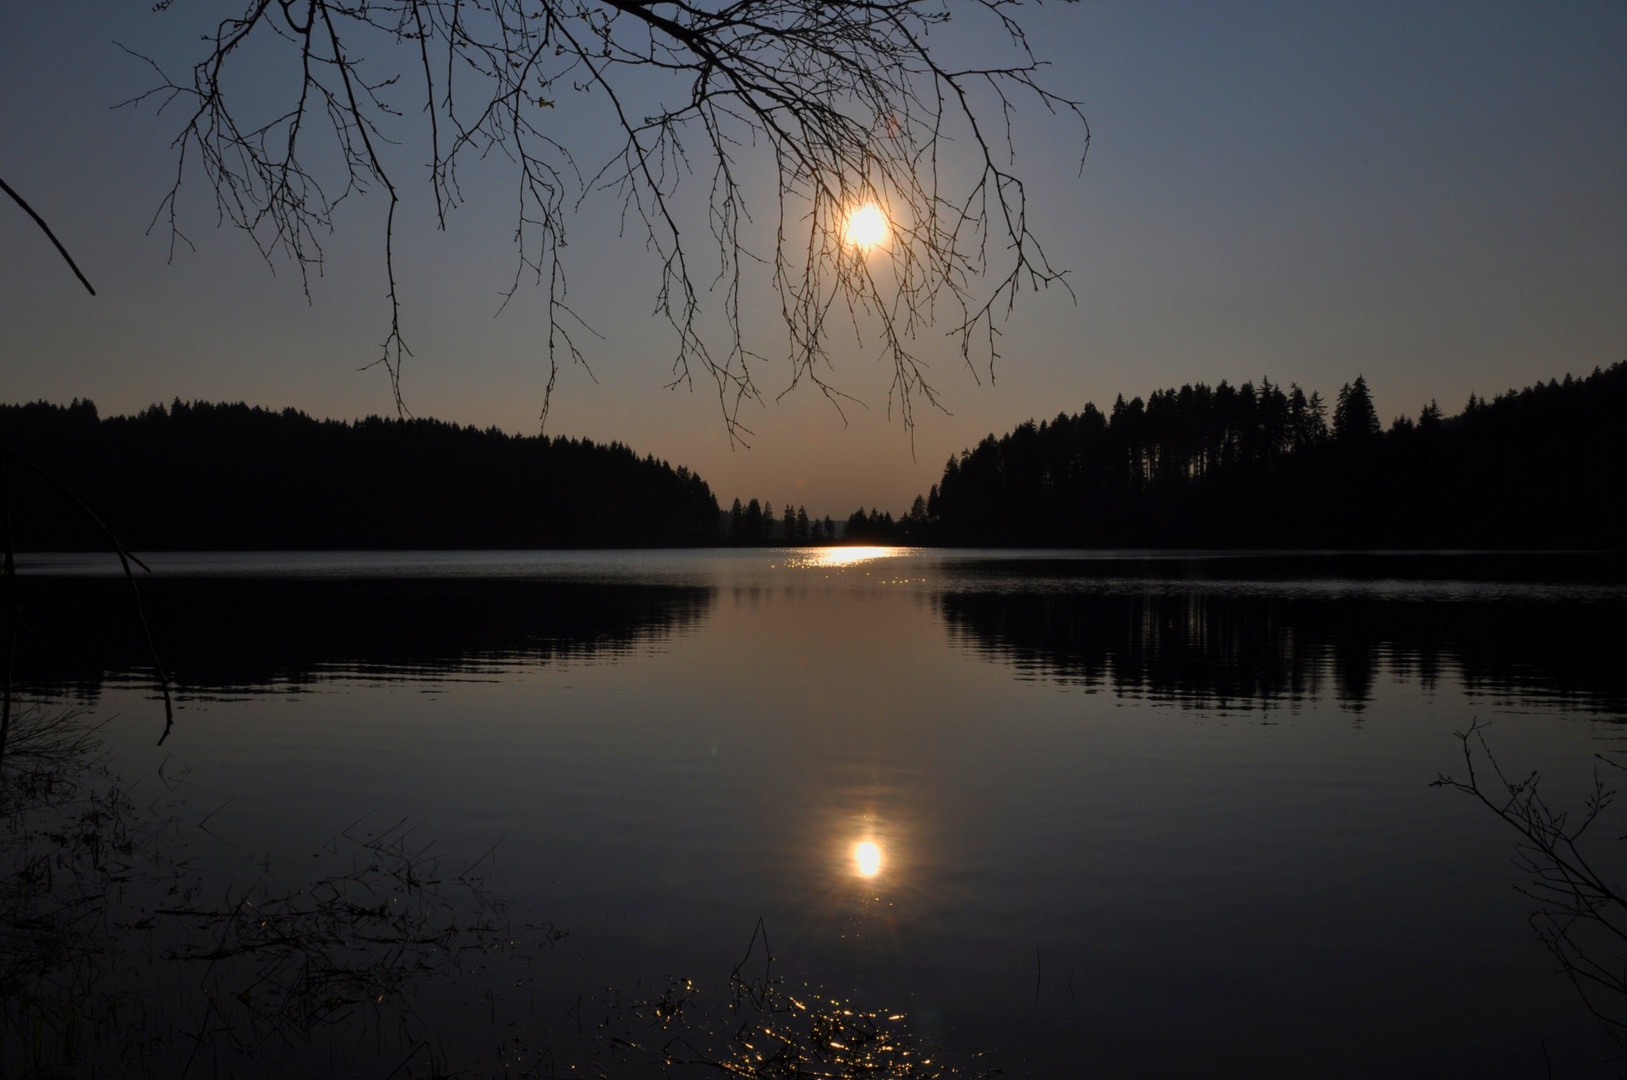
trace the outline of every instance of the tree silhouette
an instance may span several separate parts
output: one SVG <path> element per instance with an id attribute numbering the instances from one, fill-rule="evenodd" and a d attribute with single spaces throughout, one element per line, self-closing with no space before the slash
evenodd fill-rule
<path id="1" fill-rule="evenodd" d="M 1460 416 L 1446 418 L 1432 401 L 1414 422 L 1403 416 L 1386 432 L 1380 427 L 1366 382 L 1359 377 L 1339 392 L 1333 436 L 1326 430 L 1320 396 L 1292 385 L 1287 392 L 1263 378 L 1259 385 L 1186 385 L 1115 403 L 1109 416 L 1089 403 L 1077 414 L 1024 423 L 950 458 L 925 501 L 925 529 L 915 506 L 902 521 L 907 536 L 940 543 L 997 546 L 1259 546 L 1621 547 L 1627 543 L 1627 514 L 1621 501 L 1602 494 L 1627 488 L 1627 366 L 1627 361 L 1582 379 L 1555 381 L 1472 403 Z M 871 529 L 869 517 L 855 514 L 848 528 Z"/>
<path id="2" fill-rule="evenodd" d="M 1292 384 L 1289 399 L 1289 425 L 1291 446 L 1294 451 L 1302 451 L 1323 441 L 1327 436 L 1325 407 L 1319 393 L 1315 391 L 1307 398 L 1303 390 L 1296 384 Z"/>
<path id="3" fill-rule="evenodd" d="M 1381 433 L 1382 429 L 1364 377 L 1358 375 L 1354 382 L 1345 384 L 1339 391 L 1333 415 L 1333 434 L 1335 439 L 1346 442 L 1351 442 L 1369 439 Z"/>
<path id="4" fill-rule="evenodd" d="M 1443 413 L 1433 397 L 1429 404 L 1421 410 L 1417 424 L 1419 430 L 1426 432 L 1434 432 L 1439 430 L 1443 421 Z"/>
<path id="5" fill-rule="evenodd" d="M 176 401 L 129 417 L 101 418 L 89 400 L 67 405 L 0 406 L 0 444 L 28 458 L 52 461 L 55 476 L 75 489 L 130 546 L 152 550 L 681 546 L 716 542 L 720 517 L 715 497 L 701 476 L 625 447 L 563 437 L 519 436 L 426 420 L 320 421 L 295 411 Z M 23 550 L 81 550 L 103 546 L 100 531 L 40 478 L 20 476 L 7 485 L 15 543 Z"/>
<path id="6" fill-rule="evenodd" d="M 873 317 L 894 373 L 889 403 L 909 426 L 915 399 L 935 400 L 911 339 L 943 309 L 967 361 L 994 361 L 997 326 L 1023 287 L 1066 284 L 1030 229 L 1024 183 L 1012 169 L 1011 117 L 1024 103 L 1077 120 L 1081 155 L 1090 136 L 1078 104 L 1047 87 L 1012 0 L 973 0 L 952 10 L 939 0 L 815 3 L 810 0 L 743 0 L 707 5 L 665 0 L 239 0 L 239 10 L 204 35 L 201 59 L 187 76 L 171 76 L 150 59 L 157 85 L 131 102 L 154 101 L 181 114 L 175 182 L 159 211 L 179 238 L 177 195 L 194 167 L 214 190 L 219 217 L 248 232 L 267 259 L 287 258 L 304 273 L 321 265 L 323 238 L 346 197 L 376 189 L 389 201 L 382 244 L 391 315 L 380 356 L 400 405 L 401 364 L 408 354 L 396 277 L 394 231 L 410 147 L 423 146 L 439 224 L 463 200 L 458 170 L 477 162 L 507 160 L 517 181 L 516 278 L 534 277 L 547 307 L 549 379 L 543 417 L 562 358 L 583 361 L 574 336 L 581 325 L 567 304 L 564 252 L 570 214 L 589 194 L 608 192 L 655 256 L 655 307 L 674 333 L 673 384 L 701 375 L 713 382 L 731 435 L 743 437 L 739 406 L 760 397 L 751 363 L 762 358 L 742 332 L 742 271 L 756 262 L 768 265 L 785 324 L 790 384 L 810 380 L 839 408 L 843 396 L 824 375 L 833 311 Z M 618 146 L 602 160 L 582 160 L 563 139 L 556 109 L 601 109 Z M 877 204 L 891 228 L 885 248 L 868 258 L 844 240 L 845 219 L 861 204 Z M 695 248 L 678 192 L 686 176 L 700 186 L 712 243 Z M 700 294 L 716 281 L 726 328 L 718 339 L 703 331 Z M 744 229 L 750 215 L 774 223 L 772 250 L 749 250 Z M 765 162 L 773 169 L 773 189 L 749 200 L 745 177 Z"/>

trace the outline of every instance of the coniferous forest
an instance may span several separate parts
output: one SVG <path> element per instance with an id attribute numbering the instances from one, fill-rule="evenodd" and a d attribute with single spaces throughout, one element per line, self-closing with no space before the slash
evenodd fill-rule
<path id="1" fill-rule="evenodd" d="M 1331 402 L 1291 384 L 1188 385 L 1023 425 L 950 458 L 939 483 L 900 517 L 861 508 L 843 523 L 843 540 L 972 546 L 1264 548 L 1627 548 L 1627 361 L 1605 369 L 1470 401 L 1454 416 L 1430 402 L 1418 415 L 1381 424 L 1364 377 L 1345 384 Z M 68 487 L 130 547 L 144 549 L 525 548 L 829 542 L 839 534 L 833 523 L 787 509 L 784 522 L 755 500 L 724 515 L 701 477 L 615 443 L 513 435 L 430 420 L 319 421 L 294 410 L 177 402 L 128 417 L 101 418 L 91 402 L 0 406 L 0 442 L 62 482 L 58 487 L 19 467 L 7 474 L 14 544 L 22 550 L 78 550 L 105 547 L 105 539 L 60 487 Z"/>
<path id="2" fill-rule="evenodd" d="M 60 481 L 60 487 L 19 466 L 8 467 L 6 481 L 14 543 L 20 550 L 80 550 L 106 548 L 106 540 L 61 487 L 95 511 L 124 544 L 134 550 L 535 548 L 705 545 L 717 540 L 718 508 L 710 488 L 699 476 L 623 446 L 580 439 L 517 436 L 423 419 L 317 420 L 295 410 L 274 411 L 240 404 L 172 403 L 126 417 L 100 418 L 92 402 L 0 406 L 0 443 Z"/>
<path id="3" fill-rule="evenodd" d="M 1355 548 L 1620 548 L 1627 545 L 1627 361 L 1579 379 L 1570 376 L 1487 399 L 1472 396 L 1462 412 L 1449 417 L 1432 401 L 1417 416 L 1382 425 L 1363 377 L 1345 385 L 1331 404 L 1292 385 L 1189 385 L 1115 403 L 1108 413 L 1090 404 L 1075 414 L 1021 426 L 951 458 L 929 497 L 900 522 L 896 534 L 918 542 L 988 546 Z"/>

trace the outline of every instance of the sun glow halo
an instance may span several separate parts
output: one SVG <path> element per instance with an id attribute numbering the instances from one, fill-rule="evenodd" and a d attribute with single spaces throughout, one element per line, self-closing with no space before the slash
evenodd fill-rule
<path id="1" fill-rule="evenodd" d="M 886 216 L 877 204 L 870 202 L 857 207 L 848 216 L 844 230 L 844 242 L 863 251 L 868 251 L 885 243 L 890 238 L 890 226 Z"/>
<path id="2" fill-rule="evenodd" d="M 882 866 L 882 851 L 874 841 L 865 840 L 857 843 L 853 850 L 855 870 L 858 875 L 865 878 L 873 878 L 879 874 Z"/>

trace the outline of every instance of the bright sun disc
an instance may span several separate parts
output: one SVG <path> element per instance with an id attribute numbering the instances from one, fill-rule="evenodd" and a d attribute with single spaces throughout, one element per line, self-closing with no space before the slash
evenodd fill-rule
<path id="1" fill-rule="evenodd" d="M 844 240 L 850 245 L 866 250 L 876 247 L 886 242 L 890 234 L 890 229 L 886 216 L 875 203 L 866 203 L 853 211 L 848 217 L 844 232 Z"/>
<path id="2" fill-rule="evenodd" d="M 872 841 L 867 840 L 857 843 L 854 849 L 854 859 L 856 871 L 861 877 L 869 878 L 874 877 L 880 872 L 882 861 L 882 852 L 878 845 Z"/>

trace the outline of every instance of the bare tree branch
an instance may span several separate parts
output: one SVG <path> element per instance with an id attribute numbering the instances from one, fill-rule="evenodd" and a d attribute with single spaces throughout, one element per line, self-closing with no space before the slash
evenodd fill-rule
<path id="1" fill-rule="evenodd" d="M 1516 860 L 1528 878 L 1519 890 L 1541 905 L 1530 915 L 1531 924 L 1589 1010 L 1618 1044 L 1627 1048 L 1627 893 L 1588 856 L 1581 841 L 1609 806 L 1615 794 L 1597 773 L 1578 817 L 1550 806 L 1541 794 L 1538 773 L 1512 780 L 1497 762 L 1484 736 L 1487 725 L 1477 720 L 1459 734 L 1466 773 L 1462 779 L 1442 774 L 1432 784 L 1469 794 L 1515 830 L 1520 838 Z M 1620 762 L 1600 756 L 1599 762 L 1620 769 Z"/>
<path id="2" fill-rule="evenodd" d="M 78 279 L 92 296 L 96 295 L 95 290 L 61 242 L 56 236 L 47 223 L 21 195 L 0 177 L 0 189 L 25 211 L 52 243 Z"/>
<path id="3" fill-rule="evenodd" d="M 744 269 L 761 265 L 779 298 L 785 332 L 786 390 L 808 380 L 839 409 L 852 399 L 831 384 L 833 332 L 876 327 L 878 356 L 892 371 L 888 405 L 912 429 L 915 403 L 940 404 L 917 343 L 928 327 L 944 321 L 972 372 L 994 375 L 999 329 L 1022 290 L 1067 285 L 1030 226 L 1026 188 L 1014 170 L 1013 119 L 1016 109 L 1037 107 L 1077 123 L 1082 156 L 1090 137 L 1079 103 L 1049 89 L 1011 0 L 712 0 L 243 0 L 242 14 L 218 22 L 189 80 L 168 78 L 134 100 L 187 109 L 175 140 L 176 176 L 158 212 L 178 240 L 177 197 L 195 165 L 213 191 L 218 218 L 251 233 L 265 258 L 295 262 L 307 289 L 340 202 L 377 186 L 390 197 L 383 238 L 391 324 L 380 358 L 401 408 L 402 329 L 393 240 L 400 191 L 385 164 L 383 145 L 426 145 L 438 225 L 462 200 L 457 171 L 467 162 L 501 157 L 517 170 L 516 275 L 508 299 L 528 276 L 541 288 L 547 316 L 548 405 L 562 360 L 584 363 L 572 333 L 586 327 L 569 306 L 563 257 L 569 215 L 596 193 L 612 196 L 659 266 L 652 309 L 673 333 L 672 386 L 709 378 L 732 438 L 746 438 L 741 406 L 762 399 L 757 372 L 767 356 L 746 340 Z M 565 94 L 595 94 L 609 110 L 619 146 L 585 173 L 559 135 L 552 110 Z M 773 251 L 753 251 L 745 163 L 759 159 L 775 169 Z M 880 206 L 891 225 L 891 242 L 867 252 L 844 240 L 846 217 L 863 202 Z M 706 252 L 695 246 L 679 191 L 706 176 Z M 285 77 L 242 90 L 232 76 L 250 54 Z M 934 33 L 947 51 L 973 40 L 987 63 L 964 67 L 939 58 Z M 721 292 L 722 338 L 705 329 L 701 297 L 706 287 Z M 422 93 L 412 109 L 396 105 L 395 95 Z"/>

